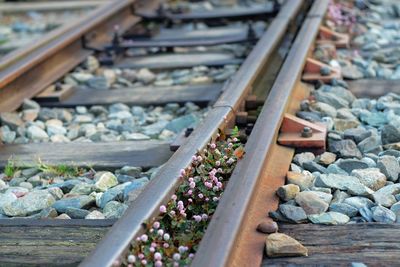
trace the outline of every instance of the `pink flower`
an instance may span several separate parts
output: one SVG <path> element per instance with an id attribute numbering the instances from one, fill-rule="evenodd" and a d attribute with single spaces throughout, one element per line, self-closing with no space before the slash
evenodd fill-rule
<path id="1" fill-rule="evenodd" d="M 193 182 L 190 182 L 189 187 L 193 189 L 193 187 L 194 189 L 196 185 L 195 182 L 191 181 Z"/>
<path id="2" fill-rule="evenodd" d="M 208 202 L 209 200 L 209 198 L 205 198 L 205 201 Z"/>
<path id="3" fill-rule="evenodd" d="M 220 161 L 216 161 L 215 164 L 217 167 L 221 165 L 221 162 Z"/>
<path id="4" fill-rule="evenodd" d="M 208 182 L 205 182 L 204 185 L 208 188 L 212 188 L 213 184 L 212 186 L 212 183 Z"/>
<path id="5" fill-rule="evenodd" d="M 157 244 L 153 242 L 151 243 L 151 247 L 155 247 L 153 248 L 157 247 Z"/>
<path id="6" fill-rule="evenodd" d="M 182 206 L 183 208 L 184 205 L 182 201 L 178 201 L 177 205 L 180 206 Z"/>
<path id="7" fill-rule="evenodd" d="M 144 234 L 140 237 L 141 241 L 146 242 L 148 241 L 148 236 L 145 234 Z"/>
<path id="8" fill-rule="evenodd" d="M 190 182 L 194 182 L 194 181 L 193 177 L 191 177 L 187 180 Z"/>
<path id="9" fill-rule="evenodd" d="M 201 162 L 203 160 L 201 156 L 198 156 L 197 159 L 197 161 Z"/>
<path id="10" fill-rule="evenodd" d="M 156 261 L 154 266 L 157 267 L 162 267 L 163 265 L 162 261 L 158 260 L 160 261 Z"/>
<path id="11" fill-rule="evenodd" d="M 228 143 L 228 147 L 231 148 L 233 147 L 233 144 L 232 143 Z"/>
<path id="12" fill-rule="evenodd" d="M 183 169 L 180 170 L 180 175 L 183 176 L 186 174 L 186 171 Z"/>
<path id="13" fill-rule="evenodd" d="M 143 259 L 144 258 L 144 254 L 140 253 L 141 254 L 138 254 L 139 259 Z"/>
<path id="14" fill-rule="evenodd" d="M 153 224 L 153 228 L 156 229 L 158 229 L 160 227 L 160 223 L 157 221 L 156 220 Z"/>
<path id="15" fill-rule="evenodd" d="M 187 194 L 190 195 L 192 195 L 193 191 L 192 193 L 192 190 L 188 190 Z"/>
<path id="16" fill-rule="evenodd" d="M 144 259 L 140 262 L 144 265 L 148 264 L 146 263 L 148 262 Z"/>
<path id="17" fill-rule="evenodd" d="M 194 201 L 190 198 L 189 197 L 188 202 L 192 203 Z"/>
<path id="18" fill-rule="evenodd" d="M 219 200 L 218 197 L 213 197 L 213 201 L 216 202 Z"/>
<path id="19" fill-rule="evenodd" d="M 169 244 L 168 243 L 164 243 L 163 246 L 165 248 L 169 248 Z"/>
<path id="20" fill-rule="evenodd" d="M 165 232 L 161 229 L 160 229 L 157 231 L 158 235 L 162 236 L 164 233 Z"/>
<path id="21" fill-rule="evenodd" d="M 217 148 L 216 147 L 216 145 L 217 144 L 214 143 L 210 144 L 210 148 L 213 149 Z"/>
<path id="22" fill-rule="evenodd" d="M 181 254 L 185 252 L 186 252 L 186 247 L 183 246 L 179 246 L 178 250 L 180 254 L 181 252 Z"/>
<path id="23" fill-rule="evenodd" d="M 193 218 L 196 222 L 200 222 L 202 220 L 201 216 L 197 215 L 194 215 Z"/>
<path id="24" fill-rule="evenodd" d="M 162 259 L 162 255 L 158 252 L 157 251 L 154 255 L 154 259 L 157 260 L 161 260 Z"/>
<path id="25" fill-rule="evenodd" d="M 154 253 L 155 252 L 155 248 L 154 247 L 150 247 L 149 250 L 150 252 Z"/>
<path id="26" fill-rule="evenodd" d="M 197 157 L 195 155 L 193 156 L 192 157 L 192 161 L 197 161 Z"/>
<path id="27" fill-rule="evenodd" d="M 203 220 L 206 221 L 208 219 L 208 215 L 207 214 L 203 214 L 201 215 Z"/>
<path id="28" fill-rule="evenodd" d="M 171 196 L 171 198 L 172 200 L 176 200 L 177 198 L 177 196 L 175 194 Z"/>
<path id="29" fill-rule="evenodd" d="M 176 212 L 172 210 L 170 213 L 171 216 L 175 216 L 176 214 Z"/>
<path id="30" fill-rule="evenodd" d="M 165 205 L 161 205 L 163 206 L 160 206 L 160 211 L 161 213 L 165 213 L 167 210 Z"/>
<path id="31" fill-rule="evenodd" d="M 192 253 L 191 252 L 188 256 L 190 257 L 188 258 L 194 258 L 194 254 Z"/>
<path id="32" fill-rule="evenodd" d="M 216 184 L 218 188 L 222 188 L 223 184 L 221 182 L 217 182 Z"/>
<path id="33" fill-rule="evenodd" d="M 235 138 L 233 138 L 233 142 L 238 142 L 238 140 L 235 136 Z"/>
<path id="34" fill-rule="evenodd" d="M 201 200 L 204 196 L 204 195 L 200 193 L 199 195 L 198 193 L 198 196 Z"/>

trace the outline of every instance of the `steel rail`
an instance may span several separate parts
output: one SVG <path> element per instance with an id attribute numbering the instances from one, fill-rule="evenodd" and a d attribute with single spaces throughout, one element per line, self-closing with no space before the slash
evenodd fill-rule
<path id="1" fill-rule="evenodd" d="M 157 215 L 159 206 L 167 201 L 179 185 L 178 176 L 181 169 L 186 167 L 190 164 L 191 158 L 197 151 L 205 146 L 218 130 L 233 126 L 236 111 L 238 111 L 246 97 L 251 91 L 253 83 L 266 65 L 280 43 L 292 20 L 299 12 L 303 4 L 303 0 L 290 0 L 282 8 L 277 17 L 270 25 L 267 30 L 241 66 L 231 81 L 225 84 L 224 91 L 219 100 L 200 125 L 194 131 L 188 140 L 184 143 L 159 172 L 149 183 L 139 197 L 128 209 L 120 220 L 118 220 L 92 253 L 80 264 L 81 267 L 98 266 L 109 266 L 125 252 L 133 238 L 143 231 L 142 223 L 147 220 Z"/>
<path id="2" fill-rule="evenodd" d="M 16 62 L 9 58 L 4 64 L 0 73 L 0 112 L 9 111 L 18 107 L 24 98 L 29 98 L 33 96 L 61 77 L 86 58 L 92 51 L 84 47 L 83 42 L 83 37 L 91 45 L 96 46 L 106 44 L 111 40 L 115 25 L 119 25 L 122 32 L 141 20 L 133 14 L 134 4 L 135 0 L 116 0 L 103 5 L 71 28 L 65 31 L 60 29 L 59 35 L 50 37 L 45 43 L 38 45 L 37 49 L 26 53 L 20 52 L 21 56 Z"/>
<path id="3" fill-rule="evenodd" d="M 261 243 L 254 252 L 255 247 L 248 244 L 257 241 L 248 236 L 238 237 L 246 231 L 255 233 L 259 218 L 249 212 L 255 200 L 255 192 L 268 188 L 274 182 L 268 175 L 272 172 L 266 169 L 266 165 L 271 156 L 272 151 L 275 144 L 284 113 L 289 109 L 295 86 L 300 78 L 309 50 L 315 39 L 324 14 L 327 8 L 328 0 L 315 1 L 290 51 L 272 88 L 245 147 L 246 155 L 237 165 L 203 239 L 200 244 L 197 254 L 194 259 L 192 266 L 198 267 L 211 266 L 260 266 L 263 255 L 264 242 Z M 265 218 L 269 207 L 259 206 L 257 208 Z M 265 240 L 265 235 L 261 235 L 262 240 Z M 265 190 L 264 195 L 260 194 L 265 200 Z M 273 168 L 280 168 L 275 166 L 269 166 Z M 271 190 L 273 195 L 275 191 Z"/>

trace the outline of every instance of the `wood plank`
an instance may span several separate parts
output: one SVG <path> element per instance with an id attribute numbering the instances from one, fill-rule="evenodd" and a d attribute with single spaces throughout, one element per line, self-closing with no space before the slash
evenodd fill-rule
<path id="1" fill-rule="evenodd" d="M 222 66 L 228 64 L 240 64 L 242 61 L 242 59 L 236 58 L 232 53 L 214 52 L 207 52 L 203 53 L 174 53 L 172 54 L 168 53 L 156 55 L 152 55 L 129 57 L 123 59 L 115 65 L 118 68 L 132 68 L 136 69 L 138 68 L 161 69 L 188 68 L 201 65 L 210 66 Z"/>
<path id="2" fill-rule="evenodd" d="M 348 81 L 349 89 L 356 97 L 361 98 L 359 97 L 374 98 L 378 98 L 381 96 L 391 92 L 395 93 L 400 94 L 400 85 L 398 80 L 388 80 L 366 79 L 362 79 L 360 80 Z"/>
<path id="3" fill-rule="evenodd" d="M 81 1 L 75 1 L 77 2 L 65 1 L 43 2 L 42 3 L 38 2 L 10 3 L 0 3 L 0 12 L 7 13 L 30 12 L 30 11 L 53 12 L 70 10 L 79 9 L 91 8 L 96 7 L 107 2 L 104 1 L 94 1 L 85 0 Z"/>
<path id="4" fill-rule="evenodd" d="M 298 225 L 284 224 L 280 225 L 280 232 L 290 235 L 299 241 L 309 249 L 309 256 L 305 257 L 269 258 L 265 258 L 261 266 L 285 266 L 288 264 L 315 266 L 327 265 L 332 266 L 349 266 L 353 262 L 362 262 L 369 266 L 398 266 L 400 259 L 400 244 L 397 239 L 400 235 L 400 224 L 388 224 L 367 223 L 363 224 L 351 224 L 335 226 L 328 226 L 309 224 L 302 224 Z"/>
<path id="5" fill-rule="evenodd" d="M 145 87 L 129 88 L 110 90 L 82 89 L 84 88 L 75 90 L 69 98 L 60 101 L 56 101 L 46 98 L 34 98 L 41 106 L 52 107 L 71 107 L 79 105 L 89 106 L 92 105 L 106 105 L 119 102 L 131 105 L 140 105 L 144 106 L 151 105 L 161 105 L 173 102 L 180 103 L 193 102 L 200 105 L 205 105 L 217 99 L 221 92 L 222 88 L 222 84 L 212 84 L 208 85 L 175 86 L 161 87 Z"/>
<path id="6" fill-rule="evenodd" d="M 33 225 L 27 225 L 23 226 L 19 225 L 2 225 L 0 228 L 0 266 L 75 266 L 83 260 L 103 237 L 111 226 L 108 223 L 103 225 L 94 226 L 52 225 L 54 226 Z M 15 221 L 10 218 L 10 222 Z"/>
<path id="7" fill-rule="evenodd" d="M 82 142 L 60 143 L 36 143 L 20 145 L 6 145 L 0 146 L 0 168 L 4 167 L 10 158 L 14 159 L 17 165 L 35 164 L 39 159 L 47 164 L 54 165 L 62 163 L 74 166 L 90 166 L 97 169 L 111 169 L 120 168 L 126 165 L 135 166 L 139 166 L 147 168 L 162 165 L 173 155 L 169 148 L 169 142 L 161 141 L 122 141 L 120 142 L 112 142 L 90 143 Z"/>

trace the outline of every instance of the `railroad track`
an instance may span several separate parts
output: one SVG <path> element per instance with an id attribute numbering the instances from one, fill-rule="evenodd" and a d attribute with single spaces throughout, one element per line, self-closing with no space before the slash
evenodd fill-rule
<path id="1" fill-rule="evenodd" d="M 167 105 L 172 102 L 183 104 L 189 101 L 209 109 L 194 130 L 187 126 L 176 132 L 176 141 L 134 141 L 95 143 L 4 145 L 1 149 L 2 165 L 9 167 L 9 156 L 16 155 L 27 163 L 47 145 L 47 151 L 40 155 L 46 169 L 64 164 L 80 167 L 85 160 L 96 170 L 116 170 L 126 165 L 143 167 L 141 175 L 150 175 L 147 169 L 166 163 L 152 175 L 151 179 L 118 220 L 72 220 L 0 219 L 2 227 L 24 232 L 22 240 L 23 246 L 18 259 L 12 259 L 14 237 L 10 238 L 8 252 L 0 256 L 0 261 L 10 265 L 27 264 L 35 260 L 40 265 L 121 266 L 174 264 L 197 266 L 223 266 L 348 265 L 354 263 L 364 263 L 369 266 L 395 266 L 398 261 L 398 250 L 393 239 L 397 232 L 396 222 L 396 182 L 400 170 L 396 158 L 396 135 L 379 112 L 390 112 L 394 122 L 397 96 L 392 94 L 380 99 L 371 110 L 349 115 L 349 103 L 363 107 L 362 97 L 376 97 L 389 92 L 396 92 L 396 83 L 384 80 L 355 80 L 346 85 L 341 79 L 362 76 L 356 71 L 362 59 L 354 60 L 348 69 L 340 56 L 351 51 L 349 35 L 334 32 L 323 26 L 337 19 L 331 13 L 337 6 L 328 7 L 328 1 L 288 1 L 278 9 L 275 4 L 260 13 L 241 9 L 231 12 L 216 9 L 209 13 L 191 12 L 178 13 L 173 9 L 147 2 L 147 6 L 132 6 L 131 1 L 120 1 L 97 11 L 96 18 L 81 29 L 66 31 L 66 44 L 57 39 L 42 44 L 25 58 L 6 64 L 0 110 L 9 111 L 18 107 L 25 97 L 34 97 L 44 107 L 65 107 L 107 105 L 119 102 L 129 105 Z M 79 84 L 72 90 L 61 77 L 78 75 L 80 68 L 73 69 L 90 55 L 95 55 L 100 63 L 120 68 L 145 69 L 157 73 L 205 65 L 214 70 L 229 64 L 241 64 L 230 77 L 220 80 L 224 84 L 176 85 L 159 78 L 158 86 L 137 84 L 131 89 L 124 88 L 94 92 Z M 277 230 L 271 218 L 279 221 L 279 232 L 295 237 L 305 248 L 297 243 L 288 251 L 271 248 L 272 236 L 265 236 Z M 216 46 L 228 43 L 249 45 L 249 52 L 239 57 L 221 53 Z M 53 247 L 32 260 L 32 246 L 25 240 L 41 236 L 46 228 L 40 248 Z M 218 27 L 194 28 L 198 35 L 190 35 L 182 25 L 170 25 L 200 21 L 217 23 Z M 354 129 L 359 125 L 377 128 L 369 135 L 363 132 L 367 144 L 362 143 Z M 267 18 L 267 27 L 262 34 L 257 33 L 255 23 L 247 23 L 251 19 Z M 360 168 L 372 171 L 379 181 L 365 181 L 357 176 Z M 169 25 L 155 31 L 145 23 L 167 19 Z M 33 86 L 25 86 L 42 67 L 51 73 L 43 78 L 33 80 Z M 347 203 L 363 197 L 368 205 L 359 209 Z M 316 181 L 309 187 L 291 177 L 311 177 Z M 324 64 L 317 60 L 319 48 L 329 52 Z M 222 17 L 239 22 L 239 27 L 230 27 L 232 22 L 216 22 L 215 17 Z M 220 183 L 202 184 L 202 174 L 206 180 L 220 175 Z M 358 18 L 374 8 L 356 7 Z M 351 6 L 343 5 L 341 11 L 346 16 L 352 17 Z M 285 254 L 304 254 L 307 248 L 309 257 L 279 257 Z M 330 109 L 315 111 L 318 103 L 335 106 Z M 105 190 L 97 199 L 101 208 L 104 194 L 118 201 Z M 287 190 L 297 186 L 298 191 L 288 199 Z M 145 55 L 136 52 L 138 48 L 153 48 Z M 373 84 L 376 91 L 365 91 L 365 84 Z M 200 44 L 205 47 L 200 52 L 189 48 Z M 77 58 L 67 57 L 68 51 L 76 51 Z M 309 203 L 313 193 L 321 200 Z M 198 202 L 207 212 L 198 213 Z M 67 212 L 56 206 L 56 215 Z M 97 156 L 102 147 L 107 156 Z M 312 156 L 324 153 L 329 159 Z M 217 149 L 229 157 L 223 159 Z M 321 224 L 345 224 L 327 227 Z M 68 244 L 60 244 L 60 240 L 70 240 Z M 193 62 L 186 62 L 188 52 Z M 66 60 L 61 65 L 54 58 Z M 331 165 L 335 165 L 336 171 L 331 173 Z M 10 90 L 20 84 L 20 90 Z M 361 98 L 356 101 L 351 92 Z M 51 85 L 44 93 L 36 94 Z M 289 224 L 311 222 L 315 224 Z M 172 50 L 178 46 L 186 48 Z"/>
<path id="2" fill-rule="evenodd" d="M 53 207 L 28 208 L 13 204 L 4 206 L 2 223 L 5 236 L 8 231 L 16 234 L 4 238 L 6 250 L 0 257 L 0 262 L 5 265 L 76 265 L 89 253 L 127 207 L 117 195 L 102 198 L 101 193 L 113 188 L 94 189 L 101 209 L 96 208 L 94 193 L 90 197 L 80 191 L 74 182 L 68 181 L 66 169 L 73 172 L 73 176 L 85 184 L 94 184 L 93 175 L 98 175 L 100 180 L 120 176 L 117 187 L 150 188 L 137 198 L 154 207 L 162 195 L 166 196 L 174 189 L 176 175 L 218 130 L 229 130 L 235 125 L 236 113 L 243 110 L 245 106 L 255 114 L 287 51 L 281 44 L 288 45 L 300 22 L 292 19 L 307 9 L 299 0 L 280 8 L 272 2 L 256 12 L 251 8 L 241 7 L 229 12 L 222 8 L 209 13 L 190 12 L 181 17 L 167 10 L 154 12 L 158 6 L 157 1 L 115 1 L 100 6 L 85 18 L 52 33 L 30 48 L 18 50 L 1 59 L 0 107 L 2 119 L 1 164 L 9 198 L 18 195 L 16 202 L 32 202 L 32 184 L 44 194 L 38 197 L 51 201 L 57 200 Z M 134 105 L 135 111 L 149 113 L 145 126 L 157 123 L 157 118 L 151 117 L 151 112 L 158 112 L 164 106 L 167 122 L 183 119 L 184 127 L 166 131 L 164 141 L 162 130 L 147 127 L 147 132 L 126 138 L 82 138 L 93 142 L 64 142 L 68 124 L 64 117 L 52 114 L 52 110 L 66 110 L 83 124 L 93 120 L 102 121 L 88 107 L 96 106 L 100 113 L 105 111 L 99 105 L 114 107 L 122 117 Z M 99 90 L 104 83 L 79 82 L 91 63 L 97 66 L 91 75 L 97 78 L 98 62 L 110 73 L 111 68 L 129 69 L 144 77 L 136 83 L 123 81 L 110 90 L 110 86 Z M 157 78 L 172 73 L 180 77 L 180 70 L 185 76 L 197 72 L 192 81 L 171 83 L 168 79 Z M 108 202 L 114 203 L 114 214 L 108 214 L 103 209 Z M 251 131 L 251 122 L 241 121 L 241 131 Z M 120 224 L 126 224 L 132 214 L 127 210 Z M 33 98 L 40 106 L 39 114 L 31 111 L 38 106 L 26 98 Z M 64 137 L 47 131 L 52 127 L 64 133 Z M 260 91 L 261 98 L 250 96 L 253 88 Z M 39 125 L 37 117 L 44 122 L 53 121 L 56 125 Z M 139 220 L 154 210 L 144 208 Z M 18 127 L 25 125 L 30 134 L 19 132 Z M 30 122 L 20 120 L 32 112 L 33 116 Z M 79 83 L 70 86 L 67 81 L 72 78 Z M 38 128 L 42 139 L 31 131 Z M 89 213 L 93 215 L 92 220 L 83 220 Z M 53 220 L 55 216 L 73 220 Z M 50 196 L 49 192 L 57 191 L 60 195 Z M 150 201 L 146 200 L 150 195 L 158 197 Z M 39 243 L 32 244 L 31 239 L 40 239 Z M 34 172 L 33 177 L 26 177 L 30 171 Z M 25 217 L 10 220 L 6 217 Z M 185 29 L 186 24 L 196 30 Z M 191 49 L 199 45 L 204 49 Z M 63 188 L 58 191 L 49 187 Z M 159 19 L 169 22 L 164 25 Z M 141 51 L 152 48 L 145 54 Z M 266 66 L 273 61 L 275 66 Z M 274 54 L 280 47 L 281 53 Z M 260 79 L 260 72 L 266 75 Z M 134 167 L 127 170 L 124 166 Z M 140 106 L 148 107 L 144 111 Z"/>

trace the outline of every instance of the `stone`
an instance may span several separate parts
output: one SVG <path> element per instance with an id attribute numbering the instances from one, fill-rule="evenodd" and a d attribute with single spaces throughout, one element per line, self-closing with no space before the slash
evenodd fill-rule
<path id="1" fill-rule="evenodd" d="M 351 172 L 351 175 L 359 179 L 360 183 L 361 183 L 366 186 L 375 191 L 376 191 L 385 186 L 386 182 L 386 176 L 382 173 L 380 172 L 378 168 L 367 168 L 363 169 L 356 169 Z"/>
<path id="2" fill-rule="evenodd" d="M 0 194 L 0 214 L 4 214 L 3 207 L 10 204 L 11 203 L 17 200 L 17 196 L 14 194 L 10 192 L 8 192 Z"/>
<path id="3" fill-rule="evenodd" d="M 99 211 L 95 210 L 91 212 L 84 218 L 87 219 L 105 219 L 105 218 L 104 214 Z"/>
<path id="4" fill-rule="evenodd" d="M 125 195 L 124 196 L 125 201 L 123 202 L 129 206 L 138 198 L 140 194 L 144 189 L 146 187 L 141 187 L 134 190 L 130 191 Z"/>
<path id="5" fill-rule="evenodd" d="M 0 128 L 0 142 L 5 142 L 3 143 L 9 144 L 13 143 L 16 138 L 16 132 L 10 130 L 10 128 L 6 125 L 1 127 Z"/>
<path id="6" fill-rule="evenodd" d="M 378 222 L 387 223 L 394 223 L 396 220 L 396 214 L 392 211 L 380 205 L 377 206 L 372 208 L 372 212 L 374 221 Z"/>
<path id="7" fill-rule="evenodd" d="M 309 152 L 303 152 L 305 153 L 300 153 L 295 155 L 293 159 L 293 162 L 297 164 L 302 167 L 304 162 L 314 161 L 315 157 L 315 155 L 313 153 Z"/>
<path id="8" fill-rule="evenodd" d="M 328 104 L 320 102 L 310 103 L 310 110 L 313 112 L 317 112 L 323 115 L 324 116 L 326 116 L 334 118 L 336 117 L 337 113 L 336 109 Z"/>
<path id="9" fill-rule="evenodd" d="M 40 110 L 41 107 L 40 106 L 38 103 L 32 100 L 28 99 L 24 99 L 22 105 L 22 109 L 25 110 L 32 110 L 30 109 L 36 110 Z"/>
<path id="10" fill-rule="evenodd" d="M 149 84 L 156 80 L 156 75 L 149 70 L 145 68 L 142 69 L 141 68 L 137 74 L 137 79 L 141 82 L 145 84 Z"/>
<path id="11" fill-rule="evenodd" d="M 317 101 L 325 103 L 337 109 L 350 107 L 349 106 L 349 102 L 344 99 L 339 97 L 333 93 L 320 91 L 321 90 L 318 90 L 314 92 L 314 96 Z"/>
<path id="12" fill-rule="evenodd" d="M 357 197 L 351 197 L 347 198 L 342 202 L 348 204 L 358 209 L 365 207 L 371 208 L 374 204 L 370 199 L 363 197 L 359 197 L 355 196 Z"/>
<path id="13" fill-rule="evenodd" d="M 371 210 L 367 207 L 363 207 L 359 209 L 359 212 L 364 220 L 367 222 L 373 222 L 373 215 Z"/>
<path id="14" fill-rule="evenodd" d="M 307 215 L 312 214 L 318 214 L 324 212 L 328 209 L 329 205 L 319 197 L 319 195 L 314 192 L 308 191 L 303 191 L 305 192 L 301 192 L 296 196 L 295 200 L 298 205 L 303 208 Z"/>
<path id="15" fill-rule="evenodd" d="M 139 190 L 145 186 L 149 181 L 150 180 L 146 177 L 141 178 L 137 179 L 136 179 L 132 181 L 126 186 L 124 187 L 123 192 L 123 198 L 126 199 L 127 199 L 130 192 L 134 191 Z"/>
<path id="16" fill-rule="evenodd" d="M 359 128 L 348 129 L 344 131 L 344 139 L 350 139 L 357 143 L 358 143 L 371 136 L 372 133 L 369 131 L 363 128 Z"/>
<path id="17" fill-rule="evenodd" d="M 111 201 L 107 203 L 104 208 L 103 211 L 104 216 L 108 219 L 117 219 L 121 217 L 124 213 L 128 207 L 127 205 L 116 201 Z"/>
<path id="18" fill-rule="evenodd" d="M 121 184 L 109 189 L 103 193 L 99 201 L 99 206 L 100 208 L 104 208 L 107 203 L 113 200 L 123 200 L 124 194 L 124 188 L 131 184 L 131 182 L 126 182 L 128 183 Z"/>
<path id="19" fill-rule="evenodd" d="M 194 127 L 198 122 L 199 120 L 195 115 L 191 114 L 190 114 L 172 120 L 166 125 L 165 129 L 169 130 L 175 133 L 179 133 L 183 131 L 185 129 L 190 127 Z"/>
<path id="20" fill-rule="evenodd" d="M 3 125 L 7 125 L 11 130 L 15 130 L 19 127 L 23 125 L 24 123 L 17 113 L 7 112 L 2 112 L 4 113 L 0 113 L 0 120 Z"/>
<path id="21" fill-rule="evenodd" d="M 400 202 L 396 202 L 398 203 L 393 204 L 390 209 L 391 211 L 395 213 L 397 220 L 396 218 L 396 222 L 400 222 Z"/>
<path id="22" fill-rule="evenodd" d="M 298 185 L 292 184 L 286 184 L 288 185 L 281 186 L 277 191 L 277 195 L 285 202 L 295 198 L 300 191 L 300 187 Z"/>
<path id="23" fill-rule="evenodd" d="M 283 204 L 279 205 L 279 210 L 283 216 L 284 216 L 291 221 L 297 223 L 301 223 L 307 221 L 307 216 L 305 212 L 301 207 L 294 206 L 292 205 Z"/>
<path id="24" fill-rule="evenodd" d="M 348 175 L 348 173 L 339 167 L 335 164 L 330 164 L 327 169 L 327 173 L 330 174 L 335 174 Z"/>
<path id="25" fill-rule="evenodd" d="M 377 166 L 385 176 L 386 176 L 387 180 L 395 182 L 399 179 L 398 178 L 400 171 L 400 166 L 395 157 L 391 156 L 383 156 L 379 158 L 377 162 Z"/>
<path id="26" fill-rule="evenodd" d="M 364 162 L 368 165 L 369 168 L 375 168 L 376 166 L 376 162 L 372 159 L 368 157 L 364 157 L 360 160 Z"/>
<path id="27" fill-rule="evenodd" d="M 152 139 L 148 136 L 140 133 L 124 133 L 123 136 L 125 140 L 132 141 L 151 140 L 149 139 Z"/>
<path id="28" fill-rule="evenodd" d="M 347 65 L 341 68 L 341 71 L 343 75 L 343 78 L 347 79 L 354 80 L 360 79 L 364 77 L 363 73 L 355 66 L 350 64 Z"/>
<path id="29" fill-rule="evenodd" d="M 330 211 L 338 212 L 346 215 L 351 218 L 352 217 L 356 216 L 358 213 L 358 209 L 346 203 L 334 203 L 330 205 L 329 210 Z"/>
<path id="30" fill-rule="evenodd" d="M 346 140 L 334 141 L 329 142 L 329 151 L 336 154 L 337 155 L 342 158 L 356 158 L 361 159 L 362 155 L 354 141 L 348 139 L 344 139 Z"/>
<path id="31" fill-rule="evenodd" d="M 292 184 L 298 185 L 299 186 L 301 191 L 303 191 L 312 187 L 313 186 L 314 178 L 311 174 L 312 173 L 306 172 L 298 173 L 289 171 L 286 176 L 287 180 L 287 183 Z"/>
<path id="32" fill-rule="evenodd" d="M 345 171 L 350 174 L 353 170 L 358 169 L 364 169 L 370 167 L 366 163 L 360 160 L 356 159 L 339 159 L 335 164 L 339 167 Z"/>
<path id="33" fill-rule="evenodd" d="M 355 192 L 364 194 L 369 195 L 373 193 L 374 192 L 370 189 L 361 184 L 357 178 L 352 176 L 347 175 L 333 174 L 323 174 L 315 179 L 315 186 L 332 188 L 333 189 L 337 189 L 349 191 L 350 193 Z"/>
<path id="34" fill-rule="evenodd" d="M 116 177 L 113 173 L 109 172 L 97 172 L 94 178 L 95 182 L 95 184 L 94 184 L 96 189 L 103 192 L 112 187 L 118 184 L 118 181 Z"/>
<path id="35" fill-rule="evenodd" d="M 400 142 L 400 132 L 397 128 L 392 125 L 388 124 L 389 125 L 384 125 L 381 130 L 381 137 L 382 143 L 383 145 Z"/>
<path id="36" fill-rule="evenodd" d="M 66 198 L 64 198 L 55 202 L 53 206 L 59 213 L 65 213 L 68 208 L 72 208 L 85 209 L 93 205 L 95 201 L 94 197 L 83 195 L 81 196 Z"/>
<path id="37" fill-rule="evenodd" d="M 140 167 L 124 166 L 119 172 L 120 174 L 125 175 L 131 176 L 137 178 L 139 178 L 141 176 L 142 172 L 142 168 Z"/>
<path id="38" fill-rule="evenodd" d="M 142 128 L 144 134 L 151 137 L 155 138 L 159 137 L 158 136 L 166 126 L 168 123 L 168 121 L 163 120 L 159 120 L 159 121 L 152 124 L 146 126 Z"/>
<path id="39" fill-rule="evenodd" d="M 43 141 L 48 140 L 49 137 L 47 133 L 42 129 L 37 126 L 33 125 L 27 128 L 27 134 L 28 138 L 32 139 L 34 141 Z"/>
<path id="40" fill-rule="evenodd" d="M 331 193 L 324 192 L 320 191 L 309 191 L 307 192 L 311 192 L 317 195 L 318 195 L 319 198 L 328 204 L 330 204 L 331 201 L 333 197 Z"/>
<path id="41" fill-rule="evenodd" d="M 65 212 L 70 218 L 75 219 L 85 219 L 85 218 L 90 212 L 87 210 L 77 208 L 69 207 L 70 208 L 66 208 Z"/>
<path id="42" fill-rule="evenodd" d="M 358 127 L 360 124 L 361 123 L 357 120 L 338 119 L 337 119 L 338 118 L 334 119 L 334 126 L 335 130 L 343 132 L 341 131 L 343 131 L 354 128 Z"/>
<path id="43" fill-rule="evenodd" d="M 18 185 L 21 187 L 22 187 L 26 188 L 30 190 L 33 189 L 33 185 L 31 183 L 27 182 L 22 182 Z"/>
<path id="44" fill-rule="evenodd" d="M 49 188 L 56 187 L 60 188 L 63 192 L 64 193 L 68 193 L 78 184 L 82 183 L 82 181 L 76 179 L 72 179 L 61 183 L 56 183 L 49 186 Z"/>
<path id="45" fill-rule="evenodd" d="M 300 256 L 308 256 L 308 249 L 296 240 L 289 236 L 281 233 L 274 233 L 267 236 L 266 241 L 266 252 L 268 257 L 284 257 L 289 256 L 287 257 Z"/>
<path id="46" fill-rule="evenodd" d="M 88 195 L 96 189 L 96 187 L 92 184 L 82 183 L 78 183 L 80 184 L 75 185 L 69 193 L 71 194 L 78 195 Z"/>
<path id="47" fill-rule="evenodd" d="M 279 228 L 277 223 L 274 221 L 269 221 L 267 222 L 263 222 L 257 225 L 257 231 L 261 232 L 262 233 L 269 234 L 278 232 Z"/>
<path id="48" fill-rule="evenodd" d="M 55 219 L 63 219 L 63 220 L 67 219 L 71 219 L 72 218 L 67 215 L 67 214 L 63 213 L 65 214 L 60 214 L 60 215 L 54 218 Z"/>
<path id="49" fill-rule="evenodd" d="M 337 111 L 337 117 L 338 119 L 351 120 L 357 120 L 357 117 L 353 115 L 353 114 L 350 109 L 346 108 L 342 108 L 338 110 Z"/>
<path id="50" fill-rule="evenodd" d="M 334 225 L 347 224 L 350 220 L 350 219 L 347 215 L 337 212 L 332 211 L 328 212 L 319 214 L 313 214 L 308 216 L 308 218 L 311 222 L 315 224 Z"/>
<path id="51" fill-rule="evenodd" d="M 51 207 L 43 209 L 39 214 L 38 212 L 38 217 L 41 219 L 45 219 L 54 218 L 58 216 L 58 214 L 56 210 L 54 208 Z"/>
<path id="52" fill-rule="evenodd" d="M 318 164 L 317 162 L 313 161 L 303 162 L 303 167 L 304 169 L 309 171 L 312 172 L 326 173 L 327 171 L 328 170 L 324 167 Z"/>
<path id="53" fill-rule="evenodd" d="M 333 195 L 333 200 L 332 198 L 331 204 L 336 203 L 340 203 L 344 202 L 345 199 L 350 197 L 350 195 L 343 191 L 337 190 L 336 190 Z"/>
<path id="54" fill-rule="evenodd" d="M 44 191 L 32 191 L 12 202 L 8 203 L 2 207 L 5 215 L 14 217 L 18 217 L 30 215 L 38 212 L 44 209 L 52 206 L 55 202 L 54 198 L 48 191 L 42 190 Z"/>
<path id="55" fill-rule="evenodd" d="M 361 152 L 364 153 L 378 153 L 382 151 L 383 150 L 380 139 L 378 136 L 373 135 L 365 139 L 359 143 L 358 142 L 358 147 Z"/>
<path id="56" fill-rule="evenodd" d="M 329 152 L 325 152 L 321 154 L 321 155 L 317 157 L 318 163 L 322 164 L 323 165 L 329 165 L 336 161 L 336 154 Z"/>
<path id="57" fill-rule="evenodd" d="M 387 185 L 383 187 L 374 193 L 373 194 L 372 196 L 375 202 L 376 203 L 385 207 L 389 207 L 393 205 L 393 204 L 397 202 L 395 196 L 393 196 L 400 193 L 400 184 L 390 184 L 392 185 Z"/>

